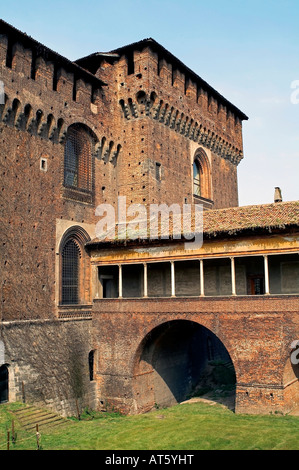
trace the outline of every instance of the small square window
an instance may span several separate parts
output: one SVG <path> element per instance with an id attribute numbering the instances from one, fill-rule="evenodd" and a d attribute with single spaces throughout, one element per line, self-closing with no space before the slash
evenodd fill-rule
<path id="1" fill-rule="evenodd" d="M 45 158 L 41 158 L 40 161 L 40 170 L 45 171 L 46 173 L 47 169 L 47 159 Z"/>

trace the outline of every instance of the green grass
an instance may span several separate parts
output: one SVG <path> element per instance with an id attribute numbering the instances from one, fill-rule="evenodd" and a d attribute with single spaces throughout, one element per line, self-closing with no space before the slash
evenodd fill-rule
<path id="1" fill-rule="evenodd" d="M 203 403 L 189 403 L 162 410 L 157 410 L 143 415 L 131 416 L 122 416 L 115 414 L 98 413 L 86 414 L 84 419 L 79 420 L 72 419 L 70 425 L 63 429 L 41 431 L 41 445 L 43 450 L 299 450 L 299 417 L 275 415 L 258 416 L 250 415 L 238 415 L 219 405 L 211 405 Z M 6 404 L 0 406 L 0 450 L 6 450 L 7 430 L 11 431 L 11 423 L 13 418 L 16 435 L 16 444 L 10 443 L 10 450 L 36 450 L 36 438 L 34 432 L 29 433 L 22 428 L 11 412 L 23 404 Z"/>

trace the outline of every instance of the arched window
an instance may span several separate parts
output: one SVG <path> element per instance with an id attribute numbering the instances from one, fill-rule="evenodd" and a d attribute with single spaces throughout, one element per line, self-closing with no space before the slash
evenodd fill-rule
<path id="1" fill-rule="evenodd" d="M 78 304 L 79 300 L 79 272 L 81 252 L 79 247 L 76 241 L 70 238 L 65 244 L 62 250 L 62 304 Z"/>
<path id="2" fill-rule="evenodd" d="M 193 192 L 194 198 L 198 198 L 202 202 L 204 199 L 204 204 L 212 205 L 211 176 L 210 165 L 209 160 L 205 152 L 201 147 L 196 151 L 193 163 Z"/>
<path id="3" fill-rule="evenodd" d="M 70 126 L 67 132 L 65 144 L 64 163 L 64 185 L 68 187 L 88 191 L 92 191 L 92 138 L 88 131 L 81 124 L 75 124 Z"/>
<path id="4" fill-rule="evenodd" d="M 198 160 L 195 160 L 193 164 L 193 194 L 196 196 L 201 196 L 201 169 Z"/>
<path id="5" fill-rule="evenodd" d="M 59 304 L 64 306 L 71 305 L 89 305 L 91 300 L 91 273 L 90 258 L 88 253 L 85 249 L 85 244 L 90 241 L 90 237 L 82 227 L 78 226 L 72 226 L 64 233 L 61 240 L 59 249 L 60 255 L 59 299 Z"/>

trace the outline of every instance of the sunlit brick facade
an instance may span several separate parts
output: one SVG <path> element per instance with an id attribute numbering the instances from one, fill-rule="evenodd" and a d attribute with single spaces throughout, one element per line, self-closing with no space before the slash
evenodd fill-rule
<path id="1" fill-rule="evenodd" d="M 79 405 L 104 410 L 112 408 L 127 413 L 137 413 L 182 401 L 203 383 L 203 377 L 218 360 L 233 379 L 231 391 L 235 412 L 288 412 L 298 407 L 298 369 L 291 361 L 291 344 L 298 339 L 299 275 L 298 202 L 278 201 L 268 205 L 238 207 L 237 168 L 243 157 L 242 124 L 247 116 L 153 39 L 146 39 L 109 52 L 99 52 L 72 62 L 4 22 L 0 22 L 0 79 L 4 86 L 4 99 L 0 107 L 1 183 L 1 336 L 0 401 L 15 400 L 43 404 L 66 415 L 75 414 Z M 130 238 L 99 238 L 96 229 L 99 218 L 98 207 L 111 206 L 119 220 L 119 197 L 125 198 L 125 205 L 140 204 L 148 211 L 152 204 L 203 206 L 203 245 L 193 248 L 182 237 Z"/>

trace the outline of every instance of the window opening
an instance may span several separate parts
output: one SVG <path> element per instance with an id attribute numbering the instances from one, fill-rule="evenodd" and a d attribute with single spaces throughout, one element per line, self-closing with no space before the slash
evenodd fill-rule
<path id="1" fill-rule="evenodd" d="M 72 126 L 68 131 L 65 146 L 65 160 L 64 183 L 67 186 L 84 190 L 91 191 L 91 144 L 90 139 L 86 131 L 78 126 Z"/>
<path id="2" fill-rule="evenodd" d="M 58 67 L 56 63 L 54 63 L 53 80 L 52 85 L 53 91 L 57 91 L 58 77 Z"/>
<path id="3" fill-rule="evenodd" d="M 133 74 L 134 74 L 134 68 L 135 70 L 134 63 L 134 52 L 132 51 L 127 54 L 127 64 L 128 68 L 127 71 L 128 75 Z"/>
<path id="4" fill-rule="evenodd" d="M 90 351 L 88 359 L 89 367 L 89 375 L 90 381 L 93 381 L 94 379 L 94 351 Z"/>
<path id="5" fill-rule="evenodd" d="M 40 161 L 40 170 L 45 171 L 46 173 L 47 169 L 47 159 L 43 158 L 41 158 Z"/>
<path id="6" fill-rule="evenodd" d="M 250 276 L 249 281 L 250 294 L 253 295 L 264 295 L 265 291 L 264 284 L 264 278 L 261 274 L 260 276 Z"/>
<path id="7" fill-rule="evenodd" d="M 4 403 L 8 401 L 8 369 L 6 365 L 2 365 L 0 368 L 0 403 Z"/>
<path id="8" fill-rule="evenodd" d="M 11 40 L 9 38 L 7 46 L 6 65 L 6 67 L 11 68 L 12 68 L 13 54 L 13 44 Z"/>
<path id="9" fill-rule="evenodd" d="M 31 79 L 35 80 L 36 78 L 36 58 L 37 60 L 36 51 L 34 50 L 32 50 L 32 54 L 31 67 L 31 74 L 30 72 Z"/>
<path id="10" fill-rule="evenodd" d="M 199 196 L 201 196 L 201 185 L 200 176 L 201 178 L 200 166 L 198 162 L 196 160 L 193 164 L 193 191 L 194 195 Z"/>
<path id="11" fill-rule="evenodd" d="M 72 97 L 73 101 L 76 101 L 77 97 L 77 80 L 76 76 L 74 76 L 73 83 Z"/>
<path id="12" fill-rule="evenodd" d="M 62 304 L 77 304 L 79 300 L 79 273 L 80 255 L 81 255 L 79 247 L 75 241 L 71 239 L 72 240 L 67 241 L 62 251 Z"/>

